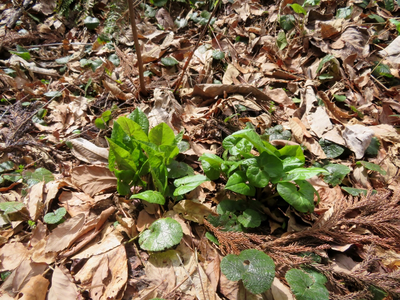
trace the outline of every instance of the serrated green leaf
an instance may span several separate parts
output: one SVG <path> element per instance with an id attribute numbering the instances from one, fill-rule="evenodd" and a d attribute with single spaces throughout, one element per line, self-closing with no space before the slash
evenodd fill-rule
<path id="1" fill-rule="evenodd" d="M 289 284 L 291 289 L 297 300 L 308 300 L 312 299 L 315 300 L 329 300 L 329 292 L 323 284 L 316 282 L 314 277 L 307 273 L 301 270 L 295 269 L 291 269 L 286 273 L 285 278 Z"/>
<path id="2" fill-rule="evenodd" d="M 310 212 L 314 211 L 314 196 L 315 190 L 311 184 L 304 180 L 297 180 L 296 183 L 299 187 L 299 190 L 296 185 L 290 182 L 281 182 L 277 184 L 277 190 L 281 197 L 298 211 L 303 213 Z"/>
<path id="3" fill-rule="evenodd" d="M 279 21 L 281 28 L 287 31 L 291 30 L 294 26 L 296 21 L 293 15 L 284 15 L 282 16 L 281 16 Z"/>
<path id="4" fill-rule="evenodd" d="M 225 188 L 234 192 L 242 194 L 248 196 L 254 196 L 255 194 L 255 190 L 254 186 L 248 184 L 248 180 L 244 171 L 238 171 L 236 172 L 230 176 L 226 184 Z"/>
<path id="5" fill-rule="evenodd" d="M 343 7 L 345 8 L 340 8 L 337 10 L 336 17 L 338 19 L 348 19 L 351 15 L 352 11 L 352 7 Z"/>
<path id="6" fill-rule="evenodd" d="M 64 207 L 60 207 L 60 208 L 56 210 L 53 212 L 48 213 L 44 216 L 43 221 L 48 224 L 57 224 L 61 221 L 62 221 L 64 216 L 65 216 L 67 211 L 66 210 Z"/>
<path id="7" fill-rule="evenodd" d="M 165 57 L 161 59 L 161 63 L 165 66 L 172 67 L 170 66 L 174 66 L 180 63 L 174 58 L 172 57 Z"/>
<path id="8" fill-rule="evenodd" d="M 163 205 L 165 204 L 165 199 L 163 195 L 160 192 L 151 190 L 147 190 L 147 191 L 136 194 L 131 196 L 130 199 L 139 199 L 152 203 Z"/>
<path id="9" fill-rule="evenodd" d="M 111 54 L 108 58 L 108 60 L 116 66 L 118 67 L 120 64 L 120 60 L 117 54 L 113 53 L 115 54 Z"/>
<path id="10" fill-rule="evenodd" d="M 255 228 L 260 226 L 261 224 L 261 218 L 259 212 L 256 211 L 252 209 L 248 208 L 243 213 L 243 214 L 238 216 L 238 220 L 244 227 L 249 228 Z"/>
<path id="11" fill-rule="evenodd" d="M 330 174 L 326 175 L 324 175 L 324 181 L 333 186 L 335 186 L 341 183 L 345 176 L 351 172 L 350 168 L 344 165 L 338 164 L 329 164 L 323 167 L 323 168 L 327 170 Z"/>
<path id="12" fill-rule="evenodd" d="M 179 244 L 183 236 L 182 226 L 175 220 L 171 218 L 163 218 L 165 219 L 160 219 L 154 222 L 150 225 L 149 229 L 145 230 L 140 236 L 139 241 L 140 246 L 143 250 L 152 251 L 161 251 L 169 248 L 175 245 Z"/>
<path id="13" fill-rule="evenodd" d="M 177 187 L 172 195 L 177 196 L 182 195 L 187 193 L 193 190 L 204 182 L 208 181 L 207 177 L 206 177 L 202 175 L 190 175 L 192 176 L 188 176 L 178 179 L 174 180 L 174 185 Z"/>
<path id="14" fill-rule="evenodd" d="M 266 291 L 270 288 L 275 276 L 275 265 L 272 259 L 262 251 L 254 249 L 249 249 L 241 252 L 239 256 L 229 254 L 222 259 L 220 266 L 222 272 L 229 280 L 236 281 L 242 279 L 244 287 L 252 293 L 255 294 L 260 294 Z"/>
<path id="15" fill-rule="evenodd" d="M 379 165 L 365 161 L 359 161 L 355 164 L 360 165 L 362 165 L 366 168 L 370 170 L 378 172 L 383 175 L 386 175 L 387 173 L 386 171 L 382 169 Z"/>

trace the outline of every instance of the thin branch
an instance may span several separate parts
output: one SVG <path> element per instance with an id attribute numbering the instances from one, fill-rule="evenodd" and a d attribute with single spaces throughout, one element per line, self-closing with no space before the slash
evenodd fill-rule
<path id="1" fill-rule="evenodd" d="M 140 46 L 138 38 L 136 22 L 135 21 L 135 14 L 133 0 L 127 0 L 129 5 L 130 20 L 135 46 L 138 62 L 139 73 L 140 87 L 140 93 L 145 96 L 149 95 L 148 94 L 148 93 L 145 86 L 144 75 L 143 62 L 142 60 Z M 136 5 L 139 2 L 135 2 Z"/>
<path id="2" fill-rule="evenodd" d="M 174 93 L 176 93 L 176 92 L 180 86 L 180 85 L 185 74 L 189 64 L 192 58 L 194 53 L 198 47 L 206 32 L 212 19 L 215 14 L 220 1 L 218 0 L 215 4 L 214 8 L 209 19 L 197 41 L 194 48 L 190 53 L 188 58 L 186 61 L 181 74 L 175 85 Z"/>

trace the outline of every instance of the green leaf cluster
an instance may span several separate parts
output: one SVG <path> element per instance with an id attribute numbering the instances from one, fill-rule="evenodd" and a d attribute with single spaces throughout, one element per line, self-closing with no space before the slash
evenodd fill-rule
<path id="1" fill-rule="evenodd" d="M 304 168 L 305 158 L 302 150 L 300 146 L 288 145 L 279 150 L 266 141 L 261 138 L 251 126 L 246 127 L 248 128 L 236 132 L 224 139 L 223 144 L 225 150 L 222 158 L 215 155 L 206 153 L 199 158 L 204 172 L 209 179 L 214 180 L 219 178 L 221 174 L 228 179 L 225 188 L 237 193 L 252 197 L 255 196 L 257 188 L 264 188 L 270 185 L 274 186 L 282 198 L 300 212 L 312 212 L 314 208 L 314 194 L 317 194 L 316 190 L 305 180 L 321 173 L 326 174 L 330 174 L 326 169 L 316 167 Z M 259 155 L 255 155 L 252 151 L 254 148 L 258 151 Z"/>
<path id="2" fill-rule="evenodd" d="M 111 136 L 108 140 L 110 146 L 109 159 L 109 169 L 114 172 L 118 180 L 117 187 L 118 192 L 122 195 L 126 195 L 130 193 L 132 187 L 141 187 L 147 190 L 153 190 L 159 192 L 154 194 L 146 193 L 142 193 L 134 197 L 155 203 L 164 203 L 159 198 L 171 194 L 173 186 L 168 186 L 168 179 L 173 179 L 189 175 L 193 175 L 193 169 L 188 165 L 182 162 L 178 162 L 173 159 L 180 153 L 178 145 L 182 141 L 183 131 L 176 136 L 172 129 L 165 123 L 161 123 L 150 130 L 149 127 L 149 122 L 146 116 L 138 107 L 135 111 L 126 117 L 121 117 L 114 121 L 113 128 Z"/>

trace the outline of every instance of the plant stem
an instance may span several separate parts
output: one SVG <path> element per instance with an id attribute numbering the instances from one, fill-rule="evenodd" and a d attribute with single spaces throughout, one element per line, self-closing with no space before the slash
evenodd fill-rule
<path id="1" fill-rule="evenodd" d="M 217 8 L 219 4 L 219 0 L 216 1 L 218 2 L 216 2 L 213 10 L 208 21 L 200 35 L 199 38 L 196 43 L 194 49 L 190 52 L 189 56 L 186 61 L 181 74 L 179 78 L 175 84 L 175 88 L 173 92 L 176 93 L 179 88 L 188 66 L 192 58 L 194 53 L 198 47 L 200 43 L 200 42 L 203 38 L 212 19 L 216 12 Z"/>
<path id="2" fill-rule="evenodd" d="M 128 1 L 130 17 L 132 32 L 134 39 L 135 47 L 137 56 L 139 72 L 140 87 L 139 91 L 143 96 L 147 96 L 149 94 L 148 93 L 145 86 L 144 77 L 143 61 L 142 60 L 140 46 L 138 38 L 136 22 L 135 21 L 135 15 L 134 6 L 132 0 L 126 0 Z"/>

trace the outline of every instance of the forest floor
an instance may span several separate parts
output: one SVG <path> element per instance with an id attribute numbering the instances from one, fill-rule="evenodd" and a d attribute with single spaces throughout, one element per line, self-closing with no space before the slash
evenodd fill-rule
<path id="1" fill-rule="evenodd" d="M 284 0 L 278 1 L 226 0 L 214 2 L 157 0 L 134 4 L 142 63 L 138 61 L 127 2 L 117 0 L 34 0 L 16 1 L 0 0 L 0 299 L 272 299 L 400 299 L 400 73 L 400 2 L 392 0 L 367 1 Z M 285 174 L 275 181 L 272 161 L 277 163 Z M 140 170 L 150 169 L 145 177 L 134 164 L 152 157 Z M 128 144 L 140 151 L 127 149 L 127 156 L 117 148 Z M 139 67 L 143 67 L 144 79 L 141 86 Z M 161 156 L 159 170 L 152 164 Z M 140 143 L 140 134 L 150 132 Z M 295 166 L 303 168 L 293 176 Z"/>

